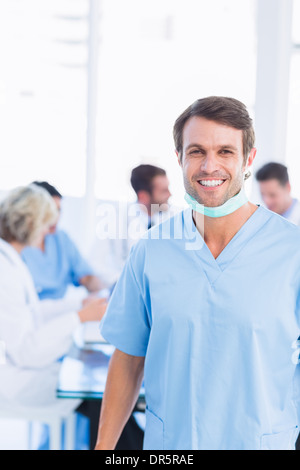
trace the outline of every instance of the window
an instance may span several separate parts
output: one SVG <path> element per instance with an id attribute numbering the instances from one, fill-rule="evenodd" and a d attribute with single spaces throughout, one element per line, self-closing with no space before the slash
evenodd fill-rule
<path id="1" fill-rule="evenodd" d="M 294 196 L 300 199 L 300 186 L 299 182 L 300 174 L 300 143 L 299 139 L 300 101 L 300 90 L 299 86 L 300 76 L 300 0 L 294 0 L 292 38 L 293 42 L 293 46 L 291 58 L 290 77 L 289 111 L 288 118 L 287 150 L 286 159 L 286 163 L 288 167 L 292 188 L 293 197 Z"/>
<path id="2" fill-rule="evenodd" d="M 163 167 L 167 172 L 171 183 L 170 187 L 175 205 L 182 205 L 184 192 L 181 172 L 175 156 L 172 135 L 172 127 L 177 116 L 196 99 L 213 94 L 232 96 L 242 100 L 252 111 L 254 107 L 256 70 L 255 0 L 213 0 L 209 2 L 196 0 L 147 1 L 143 0 L 103 0 L 100 27 L 101 35 L 99 73 L 96 173 L 96 195 L 105 199 L 133 199 L 134 195 L 129 183 L 131 169 L 141 163 L 148 163 Z"/>
<path id="3" fill-rule="evenodd" d="M 0 190 L 6 190 L 22 184 L 27 184 L 36 179 L 47 180 L 59 188 L 62 193 L 80 196 L 84 195 L 85 187 L 86 141 L 86 76 L 88 21 L 88 0 L 2 0 L 0 4 L 0 46 L 1 64 L 0 87 L 0 122 L 1 128 L 0 151 Z"/>
<path id="4" fill-rule="evenodd" d="M 172 131 L 174 120 L 192 102 L 198 98 L 212 94 L 232 96 L 242 100 L 253 112 L 255 99 L 256 55 L 255 0 L 163 0 L 99 0 L 98 47 L 98 72 L 96 100 L 96 129 L 95 194 L 100 199 L 133 200 L 134 195 L 129 182 L 131 169 L 141 163 L 151 163 L 165 168 L 170 180 L 174 203 L 181 206 L 183 199 L 182 175 L 174 153 Z M 91 185 L 86 187 L 87 123 L 88 21 L 90 0 L 2 0 L 0 4 L 0 45 L 1 63 L 0 86 L 0 120 L 1 128 L 0 151 L 0 190 L 4 190 L 39 179 L 47 180 L 56 186 L 64 195 L 83 196 Z"/>

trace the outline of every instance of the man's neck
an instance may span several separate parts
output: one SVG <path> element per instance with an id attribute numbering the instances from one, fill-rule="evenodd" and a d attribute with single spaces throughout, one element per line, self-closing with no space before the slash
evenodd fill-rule
<path id="1" fill-rule="evenodd" d="M 140 207 L 142 211 L 146 214 L 148 214 L 148 216 L 151 216 L 151 205 L 147 205 L 139 200 L 138 199 L 137 203 Z"/>
<path id="2" fill-rule="evenodd" d="M 193 211 L 193 219 L 197 228 L 214 257 L 216 259 L 230 241 L 253 214 L 257 210 L 257 206 L 249 202 L 248 202 L 231 214 L 223 217 L 214 218 L 205 216 L 202 215 Z"/>
<path id="3" fill-rule="evenodd" d="M 288 211 L 292 206 L 294 201 L 295 200 L 291 197 L 289 197 L 281 213 L 281 215 Z"/>

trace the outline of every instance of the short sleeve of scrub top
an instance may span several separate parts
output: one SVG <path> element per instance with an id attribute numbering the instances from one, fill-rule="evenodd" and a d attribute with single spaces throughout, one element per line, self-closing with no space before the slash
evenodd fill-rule
<path id="1" fill-rule="evenodd" d="M 105 315 L 101 322 L 101 333 L 104 338 L 118 349 L 130 355 L 137 356 L 145 356 L 148 344 L 150 329 L 149 306 L 143 291 L 142 283 L 143 249 L 141 242 L 136 246 L 132 248 L 131 254 L 125 266 L 118 282 L 114 290 Z"/>

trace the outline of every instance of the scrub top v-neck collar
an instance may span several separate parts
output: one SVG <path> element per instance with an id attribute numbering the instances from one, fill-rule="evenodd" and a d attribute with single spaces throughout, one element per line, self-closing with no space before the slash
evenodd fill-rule
<path id="1" fill-rule="evenodd" d="M 214 257 L 201 235 L 197 229 L 193 220 L 193 216 L 192 209 L 187 209 L 184 213 L 184 228 L 186 239 L 193 241 L 189 249 L 193 254 L 197 262 L 201 264 L 202 269 L 204 270 L 209 282 L 212 285 L 226 269 L 236 257 L 239 253 L 263 226 L 268 220 L 272 216 L 259 205 L 258 208 L 243 225 L 225 247 L 216 259 Z"/>

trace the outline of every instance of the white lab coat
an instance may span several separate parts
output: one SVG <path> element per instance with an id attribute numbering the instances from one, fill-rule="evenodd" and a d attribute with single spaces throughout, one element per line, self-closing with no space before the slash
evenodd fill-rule
<path id="1" fill-rule="evenodd" d="M 55 391 L 57 383 L 60 364 L 57 360 L 67 352 L 72 343 L 72 334 L 79 324 L 79 319 L 76 312 L 65 313 L 50 320 L 46 321 L 40 311 L 40 305 L 30 273 L 19 255 L 11 245 L 0 239 L 0 340 L 5 344 L 5 363 L 0 365 L 0 407 L 9 408 L 37 406 L 46 406 L 54 412 L 65 409 L 75 409 L 80 404 L 80 400 L 57 400 Z"/>

